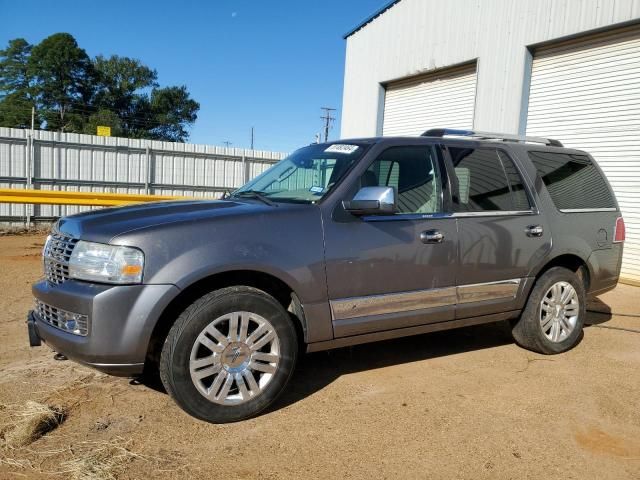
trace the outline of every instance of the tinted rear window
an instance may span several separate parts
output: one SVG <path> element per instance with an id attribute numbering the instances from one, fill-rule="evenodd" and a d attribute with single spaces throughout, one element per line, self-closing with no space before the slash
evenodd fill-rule
<path id="1" fill-rule="evenodd" d="M 535 152 L 531 151 L 529 156 L 547 188 L 558 210 L 609 208 L 616 207 L 614 197 L 602 175 L 592 162 L 590 158 L 585 155 L 544 152 Z"/>
<path id="2" fill-rule="evenodd" d="M 454 200 L 454 208 L 458 212 L 509 211 L 523 211 L 530 210 L 530 205 L 519 174 L 509 157 L 495 149 L 487 148 L 467 148 L 450 146 L 449 150 L 457 182 L 457 194 Z"/>

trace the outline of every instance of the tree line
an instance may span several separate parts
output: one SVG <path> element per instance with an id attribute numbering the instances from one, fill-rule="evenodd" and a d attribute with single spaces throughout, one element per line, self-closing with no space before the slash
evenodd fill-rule
<path id="1" fill-rule="evenodd" d="M 31 128 L 32 108 L 35 107 L 35 128 L 64 132 L 94 134 L 98 125 L 109 126 L 114 136 L 185 142 L 188 138 L 188 129 L 197 119 L 199 103 L 192 99 L 185 86 L 160 87 L 157 81 L 157 72 L 136 59 L 114 55 L 107 57 L 99 55 L 91 59 L 70 33 L 55 33 L 33 46 L 22 38 L 10 40 L 6 48 L 0 51 L 0 127 Z"/>

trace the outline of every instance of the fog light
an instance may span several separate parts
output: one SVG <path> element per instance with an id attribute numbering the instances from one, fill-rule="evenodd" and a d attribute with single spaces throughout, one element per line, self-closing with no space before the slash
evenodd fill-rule
<path id="1" fill-rule="evenodd" d="M 39 319 L 44 322 L 63 331 L 77 335 L 84 336 L 88 335 L 88 316 L 81 314 L 67 311 L 51 306 L 36 299 L 35 304 L 36 308 L 35 310 Z"/>
<path id="2" fill-rule="evenodd" d="M 80 314 L 63 311 L 60 311 L 60 315 L 61 327 L 66 330 L 70 331 L 75 334 L 82 334 L 82 321 L 86 322 L 86 316 Z"/>

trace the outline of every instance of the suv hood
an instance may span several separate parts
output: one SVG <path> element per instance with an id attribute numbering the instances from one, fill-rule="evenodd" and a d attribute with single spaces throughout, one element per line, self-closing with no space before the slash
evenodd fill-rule
<path id="1" fill-rule="evenodd" d="M 61 218 L 54 228 L 66 234 L 80 239 L 104 243 L 108 243 L 118 236 L 133 231 L 164 224 L 171 224 L 181 222 L 187 223 L 201 221 L 231 215 L 265 213 L 280 208 L 265 205 L 250 201 L 245 201 L 233 200 L 171 201 L 154 202 L 121 207 L 107 208 L 78 214 Z"/>

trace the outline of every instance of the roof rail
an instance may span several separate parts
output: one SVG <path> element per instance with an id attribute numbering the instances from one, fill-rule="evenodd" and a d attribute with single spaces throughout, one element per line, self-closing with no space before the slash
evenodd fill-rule
<path id="1" fill-rule="evenodd" d="M 532 143 L 540 143 L 550 146 L 563 147 L 563 144 L 557 140 L 549 138 L 525 136 L 470 130 L 443 128 L 438 128 L 425 131 L 421 136 L 437 137 L 452 136 L 463 136 L 483 140 L 481 139 L 499 140 L 513 142 L 519 142 L 523 143 L 527 142 Z"/>

